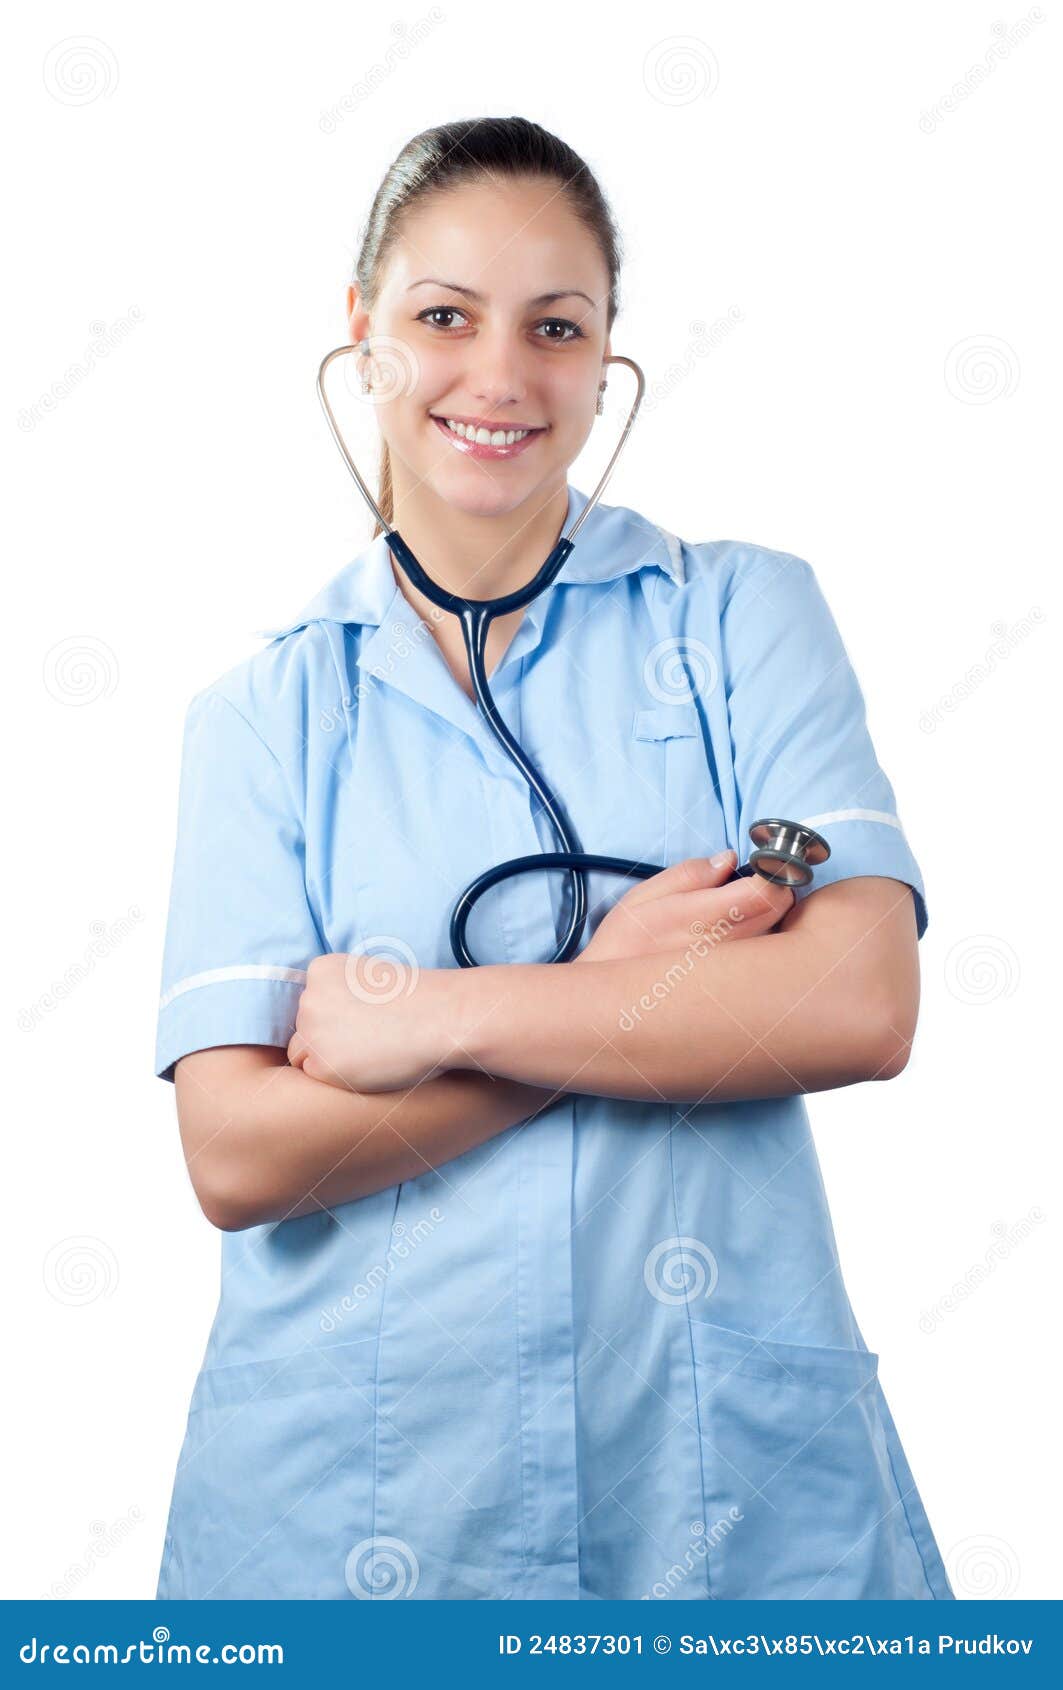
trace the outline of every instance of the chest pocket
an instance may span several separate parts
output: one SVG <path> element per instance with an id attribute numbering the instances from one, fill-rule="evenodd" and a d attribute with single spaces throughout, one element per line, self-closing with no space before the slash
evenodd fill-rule
<path id="1" fill-rule="evenodd" d="M 633 738 L 637 740 L 656 741 L 697 736 L 701 731 L 700 720 L 696 706 L 691 704 L 664 705 L 638 710 L 634 715 Z"/>
<path id="2" fill-rule="evenodd" d="M 712 749 L 699 709 L 694 703 L 676 701 L 635 710 L 627 753 L 631 778 L 626 794 L 631 824 L 625 831 L 636 848 L 630 854 L 668 865 L 690 856 L 707 855 L 729 844 L 717 785 Z M 617 848 L 608 842 L 599 848 L 611 851 Z"/>

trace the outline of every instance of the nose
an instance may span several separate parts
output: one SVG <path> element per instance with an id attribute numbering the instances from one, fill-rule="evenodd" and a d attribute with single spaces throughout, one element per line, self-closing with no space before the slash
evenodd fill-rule
<path id="1" fill-rule="evenodd" d="M 526 394 L 526 381 L 523 369 L 522 350 L 516 338 L 503 329 L 492 332 L 483 332 L 478 338 L 468 377 L 470 392 L 486 411 L 521 401 Z"/>

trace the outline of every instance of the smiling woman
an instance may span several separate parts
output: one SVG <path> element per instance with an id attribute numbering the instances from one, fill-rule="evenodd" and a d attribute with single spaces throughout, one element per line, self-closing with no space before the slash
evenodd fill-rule
<path id="1" fill-rule="evenodd" d="M 469 556 L 478 560 L 476 593 L 492 598 L 528 576 L 528 555 L 547 556 L 566 508 L 565 477 L 593 428 L 618 302 L 620 240 L 601 190 L 579 155 L 531 123 L 491 121 L 449 127 L 411 141 L 376 194 L 347 301 L 352 343 L 368 343 L 363 380 L 376 405 L 382 444 L 379 506 L 390 523 L 401 513 L 401 530 L 414 551 L 435 557 L 434 576 L 446 585 L 467 581 Z"/>
<path id="2" fill-rule="evenodd" d="M 582 159 L 531 121 L 490 118 L 429 129 L 402 149 L 375 196 L 345 309 L 381 434 L 380 508 L 439 583 L 462 597 L 496 598 L 526 583 L 582 513 L 579 541 L 543 593 L 491 626 L 487 666 L 498 711 L 566 806 L 585 848 L 667 866 L 623 894 L 614 876 L 589 875 L 591 915 L 578 956 L 548 965 L 564 917 L 557 876 L 526 874 L 475 906 L 477 967 L 454 968 L 446 919 L 457 894 L 493 863 L 552 848 L 549 822 L 472 699 L 461 628 L 396 570 L 382 531 L 249 660 L 194 697 L 188 713 L 155 1071 L 174 1081 L 188 1171 L 205 1214 L 225 1233 L 221 1297 L 190 1410 L 158 1583 L 160 1598 L 884 1598 L 949 1599 L 949 1581 L 842 1277 L 803 1094 L 900 1074 L 915 1030 L 924 885 L 867 730 L 860 687 L 811 567 L 799 557 L 734 540 L 683 541 L 635 509 L 590 505 L 567 474 L 593 427 L 617 312 L 619 241 L 601 191 Z M 754 819 L 793 816 L 831 836 L 812 888 L 729 879 Z M 676 1580 L 693 1535 L 707 1552 Z"/>

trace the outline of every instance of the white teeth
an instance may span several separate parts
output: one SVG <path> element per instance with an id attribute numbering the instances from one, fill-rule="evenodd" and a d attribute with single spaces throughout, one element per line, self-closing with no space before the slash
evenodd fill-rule
<path id="1" fill-rule="evenodd" d="M 530 431 L 525 429 L 489 431 L 485 428 L 476 429 L 471 426 L 448 418 L 444 419 L 448 428 L 460 436 L 478 443 L 496 446 L 511 445 L 524 438 Z"/>

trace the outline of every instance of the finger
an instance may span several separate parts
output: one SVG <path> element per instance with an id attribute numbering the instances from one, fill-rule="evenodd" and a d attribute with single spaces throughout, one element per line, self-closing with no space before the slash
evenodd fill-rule
<path id="1" fill-rule="evenodd" d="M 711 857 L 695 857 L 687 858 L 663 870 L 632 888 L 624 897 L 624 902 L 629 906 L 672 894 L 715 888 L 727 882 L 736 867 L 737 857 L 733 850 L 728 849 Z"/>
<path id="2" fill-rule="evenodd" d="M 795 890 L 769 881 L 757 873 L 738 881 L 728 889 L 733 895 L 733 906 L 741 912 L 744 920 L 768 926 L 773 925 L 792 909 L 796 898 Z"/>
<path id="3" fill-rule="evenodd" d="M 792 907 L 794 895 L 789 889 L 762 883 L 762 887 L 750 883 L 757 877 L 749 877 L 737 881 L 726 887 L 686 899 L 682 909 L 681 924 L 688 929 L 692 921 L 696 921 L 701 931 L 712 930 L 721 938 L 758 936 L 770 930 Z"/>

